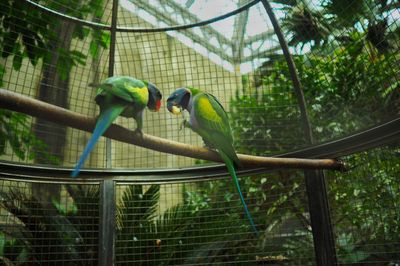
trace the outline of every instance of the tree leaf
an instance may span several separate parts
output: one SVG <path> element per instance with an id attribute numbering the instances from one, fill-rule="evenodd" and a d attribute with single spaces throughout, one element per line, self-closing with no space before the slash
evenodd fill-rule
<path id="1" fill-rule="evenodd" d="M 32 35 L 29 31 L 27 34 L 22 36 L 23 44 L 25 45 L 25 49 L 28 56 L 28 57 L 33 65 L 36 65 L 37 60 L 36 59 L 37 56 L 35 52 L 36 52 L 36 47 L 34 39 L 32 36 Z"/>
<path id="2" fill-rule="evenodd" d="M 19 51 L 17 51 L 14 56 L 13 59 L 13 66 L 14 70 L 19 71 L 21 67 L 22 63 L 22 61 L 23 57 L 21 52 Z"/>
<path id="3" fill-rule="evenodd" d="M 4 42 L 2 54 L 2 57 L 5 58 L 11 55 L 14 49 L 14 47 L 16 44 L 17 39 L 19 35 L 18 34 L 18 33 L 14 31 L 9 31 L 11 32 L 7 32 L 4 37 Z"/>
<path id="4" fill-rule="evenodd" d="M 90 53 L 93 58 L 98 58 L 99 50 L 99 46 L 93 39 L 90 43 Z"/>

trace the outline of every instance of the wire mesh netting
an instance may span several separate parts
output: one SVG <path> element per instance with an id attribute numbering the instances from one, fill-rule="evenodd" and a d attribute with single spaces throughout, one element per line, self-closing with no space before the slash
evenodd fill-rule
<path id="1" fill-rule="evenodd" d="M 278 263 L 286 265 L 315 265 L 314 248 L 303 173 L 299 171 L 276 171 L 240 179 L 241 183 L 250 189 L 244 191 L 245 197 L 256 224 L 262 235 L 257 239 L 251 229 L 233 185 L 230 179 L 213 179 L 194 182 L 154 182 L 149 183 L 120 181 L 116 184 L 115 245 L 115 265 L 203 265 L 211 263 L 220 265 L 229 264 L 255 263 L 262 264 Z M 1 186 L 1 232 L 3 251 L 3 258 L 15 262 L 51 263 L 56 262 L 67 265 L 73 260 L 79 265 L 98 265 L 98 255 L 100 198 L 98 185 L 49 185 L 44 191 L 42 182 L 28 182 L 19 176 L 3 175 Z M 399 146 L 396 144 L 389 146 L 347 156 L 351 169 L 348 173 L 327 172 L 332 219 L 334 226 L 338 264 L 393 265 L 400 260 L 398 188 L 397 177 L 400 169 Z M 20 181 L 10 181 L 18 177 Z"/>
<path id="2" fill-rule="evenodd" d="M 268 1 L 112 0 L 55 0 L 25 1 L 6 0 L 0 2 L 0 87 L 90 117 L 97 117 L 99 110 L 94 99 L 98 85 L 110 75 L 126 75 L 153 82 L 164 93 L 163 105 L 159 112 L 144 111 L 144 133 L 183 143 L 204 146 L 203 139 L 188 128 L 182 129 L 182 117 L 172 116 L 165 107 L 165 98 L 178 87 L 193 86 L 216 95 L 228 114 L 238 153 L 267 156 L 276 155 L 339 139 L 398 118 L 400 113 L 399 64 L 399 2 L 394 0 L 345 1 L 341 0 L 307 1 L 270 1 L 288 44 L 301 85 L 300 95 L 264 5 Z M 200 181 L 178 177 L 173 181 L 164 180 L 162 169 L 174 169 L 207 164 L 211 162 L 159 152 L 113 140 L 101 138 L 85 163 L 84 168 L 95 168 L 88 180 L 99 177 L 104 169 L 143 169 L 152 173 L 147 181 L 136 175 L 129 180 L 130 171 L 113 172 L 115 197 L 101 196 L 102 181 L 71 181 L 64 179 L 53 183 L 39 175 L 43 167 L 70 167 L 75 164 L 92 134 L 38 117 L 0 109 L 0 158 L 1 162 L 0 181 L 0 261 L 5 263 L 43 265 L 57 262 L 64 265 L 96 265 L 100 263 L 101 227 L 108 224 L 100 214 L 106 200 L 115 208 L 114 241 L 107 244 L 115 250 L 115 264 L 131 265 L 278 264 L 317 265 L 315 231 L 312 227 L 304 172 L 284 169 L 243 177 L 240 181 L 244 195 L 261 235 L 257 239 L 253 234 L 231 179 L 208 175 L 202 180 L 206 168 L 199 168 L 195 175 Z M 354 153 L 350 150 L 338 154 L 351 166 L 348 173 L 325 172 L 335 241 L 334 254 L 339 264 L 395 265 L 400 263 L 398 177 L 400 167 L 398 143 Z M 240 7 L 245 7 L 235 13 L 217 21 L 177 30 L 169 27 L 194 24 L 223 15 Z M 6 170 L 7 163 L 21 163 L 35 166 L 22 171 L 22 176 Z M 119 117 L 115 123 L 132 130 L 138 125 L 132 119 Z M 59 178 L 68 175 L 57 168 L 51 170 L 50 177 Z M 307 122 L 312 131 L 307 138 Z"/>
<path id="3" fill-rule="evenodd" d="M 335 230 L 336 245 L 338 260 L 343 264 L 357 264 L 364 261 L 369 265 L 394 265 L 400 262 L 400 255 L 399 223 L 400 219 L 399 196 L 399 187 L 398 176 L 400 168 L 399 145 L 398 143 L 385 147 L 365 152 L 351 155 L 346 158 L 353 170 L 346 174 L 328 173 L 328 183 L 330 190 L 330 198 L 332 213 L 332 218 Z"/>
<path id="4" fill-rule="evenodd" d="M 271 25 L 262 4 L 259 3 L 238 14 L 215 23 L 179 31 L 155 32 L 116 32 L 114 75 L 128 75 L 154 82 L 162 91 L 165 98 L 178 86 L 195 86 L 212 93 L 220 100 L 230 115 L 237 148 L 240 152 L 268 155 L 308 146 L 304 137 L 298 98 L 294 92 L 290 76 Z M 275 4 L 275 11 L 287 36 L 303 87 L 315 142 L 321 142 L 336 139 L 367 128 L 397 115 L 399 111 L 398 98 L 398 12 L 395 2 L 389 1 L 384 5 L 373 1 L 360 5 L 355 4 L 341 5 L 332 0 L 324 3 Z M 110 31 L 84 26 L 38 8 L 27 2 L 4 1 L 2 5 L 3 36 L 2 87 L 93 117 L 99 114 L 94 99 L 97 84 L 108 76 Z M 2 157 L 6 160 L 34 163 L 71 166 L 75 163 L 90 135 L 43 119 L 12 117 L 15 126 L 28 141 L 18 144 L 18 135 L 3 148 Z M 149 28 L 156 26 L 168 26 L 174 23 L 191 23 L 210 18 L 204 10 L 214 10 L 216 16 L 227 12 L 220 6 L 232 7 L 233 2 L 220 3 L 198 2 L 187 10 L 179 3 L 171 1 L 161 4 L 156 3 L 120 1 L 118 12 L 118 26 Z M 111 154 L 113 167 L 146 168 L 191 166 L 194 160 L 113 142 Z M 159 113 L 146 112 L 144 131 L 149 134 L 196 145 L 202 145 L 201 139 L 189 130 L 179 130 L 181 121 L 162 108 Z M 59 13 L 107 25 L 111 24 L 112 1 L 99 1 L 83 2 L 75 8 L 58 1 L 43 1 L 42 5 Z M 87 162 L 87 167 L 105 167 L 105 139 L 101 139 Z M 133 130 L 137 126 L 132 119 L 120 118 L 116 122 Z M 239 30 L 240 23 L 244 23 L 241 35 L 232 29 Z M 287 136 L 282 131 L 292 132 Z"/>
<path id="5" fill-rule="evenodd" d="M 302 172 L 287 172 L 283 171 L 240 179 L 242 182 L 270 190 L 278 184 L 271 194 L 258 190 L 245 192 L 246 200 L 258 227 L 263 231 L 263 240 L 257 240 L 245 215 L 233 184 L 230 179 L 214 179 L 192 182 L 171 183 L 167 182 L 147 184 L 123 181 L 117 183 L 115 199 L 105 198 L 106 202 L 116 201 L 115 228 L 115 265 L 196 265 L 215 264 L 222 265 L 248 263 L 285 263 L 290 265 L 295 262 L 314 264 L 313 248 L 305 190 Z M 38 178 L 30 175 L 2 175 L 1 194 L 1 219 L 2 261 L 7 262 L 39 265 L 57 263 L 61 265 L 98 265 L 98 247 L 101 222 L 108 226 L 110 222 L 100 220 L 101 198 L 98 185 L 72 184 L 68 185 L 50 184 L 43 190 L 43 182 L 27 182 L 26 178 Z M 300 256 L 290 252 L 299 242 L 306 253 Z M 290 202 L 286 198 L 284 191 L 290 195 Z"/>
<path id="6" fill-rule="evenodd" d="M 98 265 L 99 217 L 99 185 L 62 185 L 57 183 L 44 185 L 40 182 L 29 182 L 25 180 L 17 181 L 8 180 L 6 176 L 2 176 L 0 193 L 1 201 L 0 225 L 1 229 L 1 265 L 52 265 L 56 263 L 63 265 Z"/>

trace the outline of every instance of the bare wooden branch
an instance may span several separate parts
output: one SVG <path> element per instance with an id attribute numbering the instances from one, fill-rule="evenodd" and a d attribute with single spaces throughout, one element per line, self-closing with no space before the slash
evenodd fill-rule
<path id="1" fill-rule="evenodd" d="M 90 132 L 94 129 L 96 119 L 85 116 L 60 107 L 55 106 L 26 96 L 3 89 L 0 89 L 0 108 L 3 108 L 23 113 L 32 116 L 37 117 L 78 129 Z M 217 162 L 222 162 L 218 154 L 214 151 L 205 148 L 177 142 L 146 134 L 141 138 L 132 131 L 118 125 L 114 124 L 104 134 L 106 137 L 123 142 L 147 148 L 161 152 Z M 343 170 L 344 166 L 342 162 L 332 159 L 310 159 L 265 157 L 239 154 L 238 156 L 244 167 L 292 168 L 303 169 L 322 169 Z"/>

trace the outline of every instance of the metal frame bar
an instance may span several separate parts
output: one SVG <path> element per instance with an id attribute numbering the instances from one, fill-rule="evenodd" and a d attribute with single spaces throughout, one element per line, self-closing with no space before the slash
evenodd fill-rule
<path id="1" fill-rule="evenodd" d="M 115 193 L 115 182 L 109 179 L 101 181 L 100 190 L 100 204 L 101 208 L 100 213 L 100 222 L 99 229 L 100 227 L 99 248 L 99 262 L 101 266 L 114 265 L 115 253 L 115 238 L 116 234 L 115 227 L 116 202 Z M 114 76 L 115 58 L 116 40 L 118 9 L 118 0 L 113 0 L 112 5 L 112 12 L 110 38 L 109 63 L 108 68 L 108 76 L 110 77 Z M 106 168 L 112 168 L 112 144 L 111 139 L 107 138 L 106 141 Z"/>
<path id="2" fill-rule="evenodd" d="M 330 210 L 324 175 L 322 171 L 314 170 L 305 170 L 305 179 L 312 230 L 316 261 L 317 265 L 324 266 L 337 265 L 335 242 L 331 220 Z M 288 46 L 283 33 L 268 0 L 261 0 L 270 19 L 280 44 L 288 66 L 294 89 L 298 102 L 300 110 L 302 123 L 305 137 L 309 144 L 313 144 L 314 140 L 313 136 L 305 99 L 300 80 L 297 74 L 297 70 L 292 57 L 289 51 Z"/>
<path id="3" fill-rule="evenodd" d="M 311 127 L 307 110 L 307 107 L 305 99 L 300 80 L 297 74 L 297 70 L 292 57 L 289 50 L 287 43 L 278 21 L 275 16 L 275 15 L 268 1 L 266 0 L 261 0 L 273 26 L 276 35 L 277 35 L 282 51 L 287 62 L 288 67 L 293 84 L 294 89 L 298 102 L 300 110 L 302 122 L 304 130 L 304 133 L 309 144 L 313 144 L 313 137 Z"/>
<path id="4" fill-rule="evenodd" d="M 387 121 L 375 126 L 342 138 L 337 140 L 330 141 L 325 143 L 312 146 L 288 153 L 277 155 L 277 157 L 288 157 L 286 156 L 302 158 L 322 158 L 326 157 L 333 158 L 337 158 L 368 150 L 369 149 L 374 148 L 400 140 L 400 116 L 398 116 L 389 121 Z"/>
<path id="5" fill-rule="evenodd" d="M 111 178 L 100 183 L 100 220 L 99 253 L 99 265 L 107 266 L 110 265 L 114 265 L 115 257 L 115 238 L 116 234 L 115 227 L 116 229 L 115 222 L 116 210 L 115 183 Z"/>
<path id="6" fill-rule="evenodd" d="M 234 29 L 231 48 L 232 46 L 232 55 L 233 63 L 235 64 L 239 64 L 242 62 L 245 30 L 247 25 L 248 19 L 249 10 L 245 10 L 236 17 L 235 16 Z M 243 3 L 247 0 L 239 0 L 238 6 L 243 5 Z"/>

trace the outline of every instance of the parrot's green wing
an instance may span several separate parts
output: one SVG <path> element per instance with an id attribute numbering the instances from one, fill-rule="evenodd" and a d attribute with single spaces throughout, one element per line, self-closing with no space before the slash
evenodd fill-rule
<path id="1" fill-rule="evenodd" d="M 142 118 L 141 113 L 147 104 L 149 97 L 149 92 L 147 86 L 141 81 L 130 77 L 122 76 L 117 77 L 111 77 L 105 80 L 103 83 L 99 85 L 95 99 L 96 103 L 100 106 L 100 111 L 92 137 L 89 141 L 76 165 L 74 170 L 71 175 L 72 177 L 76 177 L 79 173 L 81 167 L 96 143 L 113 122 L 119 116 L 132 117 L 137 121 L 138 127 L 137 129 L 141 130 L 142 126 Z"/>
<path id="2" fill-rule="evenodd" d="M 213 95 L 205 93 L 200 93 L 194 97 L 194 114 L 196 121 L 199 125 L 199 129 L 197 131 L 206 141 L 210 143 L 216 148 L 222 151 L 239 166 L 240 162 L 233 147 L 233 138 L 227 115 L 223 107 Z"/>
<path id="3" fill-rule="evenodd" d="M 212 144 L 218 150 L 222 160 L 225 162 L 226 166 L 234 181 L 246 214 L 254 231 L 257 235 L 259 234 L 253 219 L 244 200 L 234 166 L 234 164 L 241 165 L 233 146 L 233 139 L 227 115 L 224 109 L 215 97 L 210 94 L 204 93 L 195 94 L 193 101 L 194 115 L 195 121 L 192 122 L 199 124 L 196 126 L 191 125 L 195 131 L 206 141 Z"/>
<path id="4" fill-rule="evenodd" d="M 111 95 L 115 96 L 123 101 L 131 103 L 141 103 L 146 105 L 148 100 L 148 91 L 146 85 L 142 81 L 129 77 L 121 76 L 123 77 L 113 77 L 106 79 L 104 83 L 99 86 L 95 100 L 99 104 L 107 95 Z"/>

